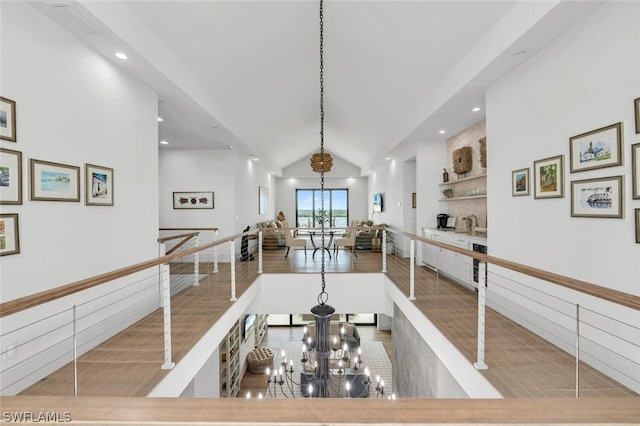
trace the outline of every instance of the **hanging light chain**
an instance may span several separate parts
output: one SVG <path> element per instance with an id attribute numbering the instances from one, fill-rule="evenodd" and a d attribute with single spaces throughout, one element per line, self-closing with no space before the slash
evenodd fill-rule
<path id="1" fill-rule="evenodd" d="M 325 222 L 324 222 L 326 215 L 324 201 L 324 173 L 325 169 L 324 160 L 324 74 L 323 51 L 323 0 L 320 0 L 319 17 L 320 15 L 320 154 L 322 162 L 320 171 L 321 197 L 321 271 L 322 290 L 318 297 L 319 304 L 324 305 L 328 300 L 328 295 L 325 290 L 326 286 L 325 277 Z"/>

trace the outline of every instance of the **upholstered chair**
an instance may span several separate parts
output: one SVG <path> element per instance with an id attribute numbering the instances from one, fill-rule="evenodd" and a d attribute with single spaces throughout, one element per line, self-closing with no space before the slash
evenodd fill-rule
<path id="1" fill-rule="evenodd" d="M 334 240 L 334 253 L 337 257 L 339 247 L 350 248 L 352 255 L 358 256 L 355 249 L 355 245 L 357 229 L 358 220 L 353 220 L 350 225 L 346 232 L 341 237 Z"/>
<path id="2" fill-rule="evenodd" d="M 287 222 L 283 222 L 284 228 L 285 242 L 287 250 L 286 249 L 285 259 L 288 255 L 291 247 L 304 247 L 305 259 L 307 255 L 306 250 L 307 239 L 300 237 L 294 237 L 291 230 Z"/>

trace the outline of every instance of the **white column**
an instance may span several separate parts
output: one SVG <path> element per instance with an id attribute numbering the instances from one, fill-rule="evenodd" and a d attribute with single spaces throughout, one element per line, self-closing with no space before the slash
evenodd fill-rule
<path id="1" fill-rule="evenodd" d="M 387 231 L 383 229 L 382 234 L 382 242 L 381 246 L 382 256 L 382 273 L 386 273 L 387 272 L 386 263 L 386 249 Z"/>
<path id="2" fill-rule="evenodd" d="M 416 300 L 415 295 L 415 240 L 411 238 L 410 243 L 410 291 L 409 300 Z"/>
<path id="3" fill-rule="evenodd" d="M 480 261 L 478 267 L 478 272 L 479 276 L 478 283 L 478 327 L 477 350 L 477 362 L 473 365 L 479 370 L 484 370 L 489 368 L 485 363 L 485 314 L 486 292 L 486 262 Z"/>
<path id="4" fill-rule="evenodd" d="M 213 269 L 213 273 L 217 273 L 219 272 L 218 265 L 218 259 L 217 254 L 218 246 L 214 246 L 213 249 L 214 265 Z M 217 241 L 218 237 L 218 230 L 214 231 L 214 241 Z"/>
<path id="5" fill-rule="evenodd" d="M 263 233 L 264 232 L 260 231 L 257 233 L 258 237 L 258 273 L 263 273 L 263 250 L 262 246 L 263 242 Z"/>
<path id="6" fill-rule="evenodd" d="M 198 287 L 199 283 L 199 252 L 194 253 L 194 281 L 193 285 Z M 199 235 L 195 235 L 195 247 L 199 247 Z"/>
<path id="7" fill-rule="evenodd" d="M 235 240 L 229 241 L 230 253 L 230 269 L 231 291 L 231 297 L 230 301 L 237 301 L 236 293 L 235 258 Z"/>
<path id="8" fill-rule="evenodd" d="M 163 369 L 171 369 L 176 365 L 172 360 L 171 327 L 170 288 L 169 269 L 169 265 L 165 264 L 160 265 L 160 279 L 162 286 L 162 292 L 164 328 L 164 362 L 161 367 Z"/>

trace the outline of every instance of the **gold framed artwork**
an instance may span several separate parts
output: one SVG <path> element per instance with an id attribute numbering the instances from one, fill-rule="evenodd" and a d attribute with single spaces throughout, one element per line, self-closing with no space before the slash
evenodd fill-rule
<path id="1" fill-rule="evenodd" d="M 0 96 L 0 139 L 12 142 L 17 142 L 16 129 L 16 105 L 15 101 Z"/>
<path id="2" fill-rule="evenodd" d="M 571 182 L 571 217 L 623 218 L 623 176 L 608 177 L 580 180 Z"/>
<path id="3" fill-rule="evenodd" d="M 640 199 L 640 143 L 631 145 L 632 159 L 632 199 Z"/>
<path id="4" fill-rule="evenodd" d="M 80 202 L 80 168 L 81 167 L 33 159 L 30 159 L 30 200 L 35 201 L 55 201 Z"/>
<path id="5" fill-rule="evenodd" d="M 622 122 L 614 124 L 584 133 L 570 138 L 570 170 L 572 173 L 582 171 L 622 165 Z"/>
<path id="6" fill-rule="evenodd" d="M 85 164 L 85 205 L 102 206 L 114 206 L 114 196 L 113 192 L 114 186 L 114 173 L 112 168 L 104 167 L 91 164 Z"/>
<path id="7" fill-rule="evenodd" d="M 529 186 L 530 186 L 529 168 L 520 169 L 512 171 L 512 196 L 526 196 L 530 194 Z"/>
<path id="8" fill-rule="evenodd" d="M 5 205 L 22 205 L 22 152 L 0 148 L 0 204 Z"/>
<path id="9" fill-rule="evenodd" d="M 20 252 L 19 236 L 18 215 L 16 212 L 11 214 L 0 214 L 0 256 L 15 254 Z"/>
<path id="10" fill-rule="evenodd" d="M 557 156 L 535 161 L 534 164 L 534 198 L 538 199 L 553 198 L 560 198 L 564 197 L 564 188 L 563 181 L 564 177 L 563 168 L 563 155 Z"/>

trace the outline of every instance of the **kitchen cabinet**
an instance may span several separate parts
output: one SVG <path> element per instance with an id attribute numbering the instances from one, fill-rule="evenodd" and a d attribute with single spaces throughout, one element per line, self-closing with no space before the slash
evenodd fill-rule
<path id="1" fill-rule="evenodd" d="M 445 274 L 450 278 L 463 285 L 470 288 L 475 288 L 477 284 L 473 281 L 473 258 L 469 256 L 458 253 L 442 248 L 429 245 L 425 242 L 422 252 L 422 259 L 424 264 L 437 272 Z M 474 243 L 478 243 L 481 239 L 486 246 L 486 240 L 471 236 L 467 234 L 448 231 L 442 231 L 434 229 L 424 228 L 423 233 L 424 237 L 465 249 L 471 250 Z"/>

